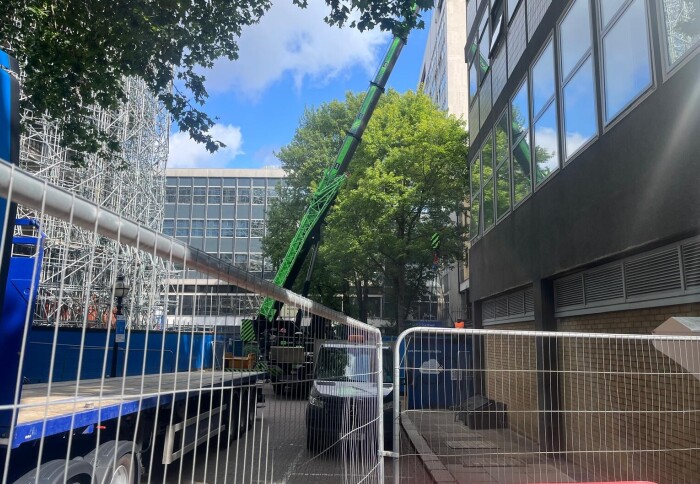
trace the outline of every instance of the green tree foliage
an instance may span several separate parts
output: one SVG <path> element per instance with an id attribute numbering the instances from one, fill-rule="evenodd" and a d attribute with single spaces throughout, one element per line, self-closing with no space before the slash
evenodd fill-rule
<path id="1" fill-rule="evenodd" d="M 350 174 L 324 227 L 319 258 L 326 272 L 316 271 L 313 279 L 333 277 L 337 293 L 343 293 L 344 286 L 338 279 L 344 279 L 345 288 L 355 288 L 361 306 L 368 287 L 381 284 L 393 294 L 395 319 L 400 330 L 409 313 L 410 305 L 425 293 L 427 281 L 434 277 L 432 235 L 440 233 L 440 262 L 444 266 L 464 256 L 465 233 L 450 217 L 465 199 L 468 191 L 467 138 L 463 123 L 437 109 L 426 95 L 409 92 L 403 95 L 390 90 L 379 104 L 350 166 Z M 263 242 L 264 250 L 276 260 L 280 260 L 293 231 L 289 226 L 286 233 L 277 231 L 277 224 L 290 226 L 289 220 L 298 220 L 301 214 L 298 204 L 299 199 L 306 200 L 321 172 L 332 160 L 359 101 L 358 96 L 348 95 L 345 103 L 332 102 L 306 113 L 292 142 L 278 154 L 290 176 L 288 193 L 271 211 L 269 236 Z"/>
<path id="2" fill-rule="evenodd" d="M 224 145 L 207 133 L 214 121 L 201 109 L 208 96 L 202 69 L 211 67 L 217 58 L 237 59 L 237 42 L 243 27 L 256 23 L 271 6 L 270 0 L 152 0 L 3 0 L 0 5 L 0 47 L 18 59 L 23 70 L 23 107 L 55 119 L 63 130 L 63 144 L 74 150 L 76 163 L 84 164 L 84 154 L 97 153 L 106 156 L 114 155 L 120 147 L 117 138 L 89 121 L 91 106 L 114 110 L 125 97 L 123 82 L 125 77 L 136 77 L 144 80 L 149 89 L 160 99 L 180 128 L 212 152 Z M 403 31 L 420 23 L 420 19 L 410 15 L 412 0 L 325 0 L 331 10 L 325 20 L 333 26 L 347 23 L 361 30 L 377 27 L 386 30 Z M 417 3 L 421 9 L 429 8 L 433 2 L 421 0 Z M 301 7 L 306 7 L 306 0 L 290 0 Z M 405 26 L 396 19 L 408 18 Z"/>

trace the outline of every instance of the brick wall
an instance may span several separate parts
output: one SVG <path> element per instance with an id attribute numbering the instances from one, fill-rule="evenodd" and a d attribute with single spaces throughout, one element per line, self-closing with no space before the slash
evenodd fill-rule
<path id="1" fill-rule="evenodd" d="M 535 339 L 522 336 L 504 336 L 490 335 L 485 338 L 486 392 L 488 397 L 507 404 L 510 429 L 533 440 L 538 442 L 537 389 Z M 534 322 L 495 325 L 488 329 L 507 330 L 534 330 Z"/>
<path id="2" fill-rule="evenodd" d="M 660 352 L 648 341 L 599 338 L 568 338 L 562 340 L 559 349 L 559 362 L 563 419 L 568 459 L 584 467 L 587 472 L 586 478 L 593 480 L 649 480 L 660 484 L 700 482 L 700 382 Z M 700 304 L 683 305 L 564 318 L 558 321 L 560 331 L 647 334 L 671 316 L 700 316 Z M 684 347 L 688 353 L 697 355 L 700 350 L 697 345 Z"/>

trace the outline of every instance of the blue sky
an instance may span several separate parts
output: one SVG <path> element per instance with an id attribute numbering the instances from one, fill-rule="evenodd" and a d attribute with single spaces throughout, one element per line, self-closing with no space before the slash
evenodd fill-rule
<path id="1" fill-rule="evenodd" d="M 171 135 L 168 168 L 255 168 L 280 165 L 273 153 L 291 140 L 304 109 L 336 99 L 342 99 L 347 91 L 365 91 L 379 64 L 391 39 L 389 34 L 376 31 L 361 33 L 353 29 L 330 27 L 322 20 L 329 10 L 324 1 L 315 0 L 304 11 L 288 2 L 280 2 L 272 7 L 259 24 L 244 30 L 239 42 L 240 54 L 238 61 L 219 61 L 206 75 L 210 97 L 204 110 L 218 120 L 211 133 L 228 146 L 212 156 L 175 127 Z M 427 28 L 412 32 L 389 81 L 389 86 L 399 91 L 415 90 L 427 37 Z M 424 16 L 428 26 L 429 14 Z"/>

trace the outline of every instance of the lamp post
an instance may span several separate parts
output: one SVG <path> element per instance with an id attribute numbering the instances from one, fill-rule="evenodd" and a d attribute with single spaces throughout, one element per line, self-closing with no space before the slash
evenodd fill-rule
<path id="1" fill-rule="evenodd" d="M 121 325 L 124 320 L 122 313 L 123 298 L 126 297 L 130 289 L 128 282 L 123 274 L 117 276 L 114 288 L 114 295 L 116 298 L 116 324 L 113 345 L 113 349 L 111 371 L 111 377 L 117 377 L 118 343 L 124 341 L 124 336 L 125 326 Z"/>

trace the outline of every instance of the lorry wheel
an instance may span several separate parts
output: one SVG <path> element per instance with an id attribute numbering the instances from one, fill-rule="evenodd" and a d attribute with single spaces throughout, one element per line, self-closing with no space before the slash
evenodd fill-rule
<path id="1" fill-rule="evenodd" d="M 239 409 L 241 400 L 238 392 L 234 392 L 230 400 L 230 409 L 227 414 L 229 419 L 226 422 L 226 430 L 227 438 L 220 439 L 220 448 L 226 449 L 230 443 L 238 438 L 240 434 L 239 413 Z"/>
<path id="2" fill-rule="evenodd" d="M 110 441 L 103 444 L 97 449 L 85 456 L 85 461 L 95 465 L 95 473 L 93 482 L 100 484 L 136 484 L 140 482 L 140 467 L 137 463 L 137 456 L 132 452 L 133 446 L 133 442 L 127 441 Z"/>
<path id="3" fill-rule="evenodd" d="M 41 484 L 89 484 L 92 479 L 92 466 L 86 461 L 81 458 L 77 458 L 70 461 L 58 460 L 51 461 L 41 465 L 40 480 Z M 36 484 L 36 479 L 37 469 L 34 469 L 15 482 L 15 484 Z M 64 477 L 67 468 L 67 477 L 64 481 Z"/>

